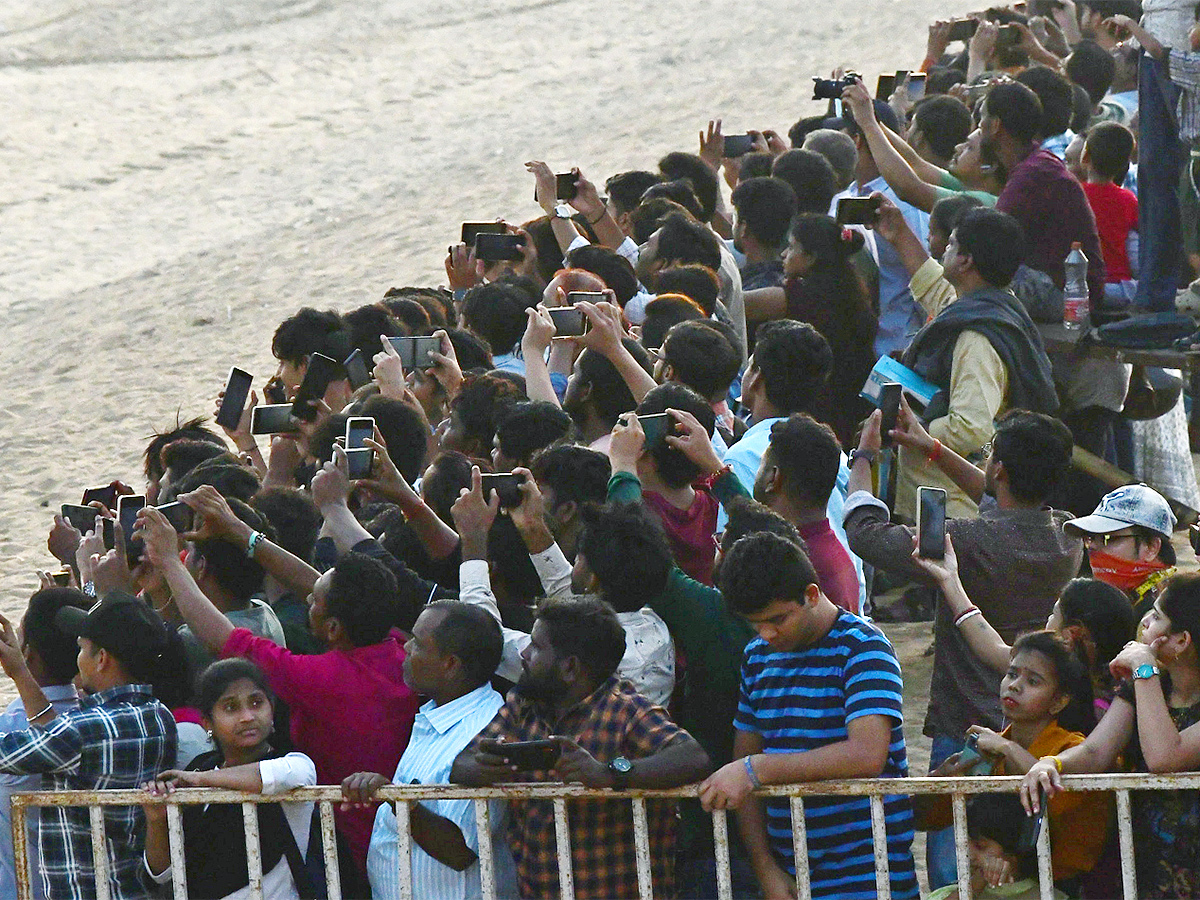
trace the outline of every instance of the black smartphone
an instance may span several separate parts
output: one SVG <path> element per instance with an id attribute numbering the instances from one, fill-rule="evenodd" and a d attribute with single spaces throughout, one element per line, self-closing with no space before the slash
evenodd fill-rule
<path id="1" fill-rule="evenodd" d="M 431 352 L 441 353 L 441 338 L 433 336 L 416 336 L 414 337 L 396 337 L 388 339 L 397 352 L 406 371 L 417 369 L 423 370 L 437 365 L 430 355 Z"/>
<path id="2" fill-rule="evenodd" d="M 1027 5 L 1028 15 L 1033 16 L 1052 17 L 1056 11 L 1064 8 L 1064 4 L 1059 0 L 1028 0 Z"/>
<path id="3" fill-rule="evenodd" d="M 1018 855 L 1025 856 L 1035 852 L 1039 835 L 1046 812 L 1048 804 L 1044 789 L 1039 784 L 1037 788 L 1038 811 L 1035 815 L 1027 816 L 1022 824 L 1020 833 L 1018 837 Z"/>
<path id="4" fill-rule="evenodd" d="M 524 477 L 513 473 L 495 473 L 493 474 L 483 474 L 481 486 L 485 500 L 489 497 L 489 493 L 494 490 L 499 497 L 501 506 L 505 508 L 514 508 L 520 506 L 523 498 L 520 488 Z"/>
<path id="5" fill-rule="evenodd" d="M 263 388 L 264 400 L 266 404 L 285 404 L 287 400 L 285 387 L 278 378 L 273 376 Z"/>
<path id="6" fill-rule="evenodd" d="M 604 292 L 587 292 L 577 291 L 575 292 L 570 292 L 566 295 L 567 303 L 572 306 L 581 300 L 595 304 L 607 301 L 608 297 Z"/>
<path id="7" fill-rule="evenodd" d="M 882 411 L 880 427 L 881 446 L 888 447 L 893 443 L 888 433 L 896 427 L 903 388 L 901 384 L 893 382 L 889 382 L 881 385 L 879 397 L 879 406 Z"/>
<path id="8" fill-rule="evenodd" d="M 556 199 L 563 201 L 569 201 L 574 199 L 577 194 L 577 176 L 573 173 L 569 173 L 555 174 L 556 188 Z"/>
<path id="9" fill-rule="evenodd" d="M 366 446 L 355 449 L 348 449 L 344 451 L 347 458 L 347 477 L 352 480 L 369 478 L 373 467 L 374 457 L 374 451 Z"/>
<path id="10" fill-rule="evenodd" d="M 924 98 L 926 91 L 926 73 L 912 73 L 909 75 L 908 88 L 908 98 L 910 102 L 914 103 Z"/>
<path id="11" fill-rule="evenodd" d="M 139 511 L 146 506 L 145 497 L 141 495 L 123 495 L 118 500 L 117 516 L 121 526 L 126 546 L 126 554 L 130 567 L 134 567 L 141 558 L 143 547 L 143 541 L 132 537 L 136 527 L 136 522 Z"/>
<path id="12" fill-rule="evenodd" d="M 371 377 L 366 365 L 361 349 L 356 348 L 343 364 L 352 388 L 356 390 L 371 382 Z"/>
<path id="13" fill-rule="evenodd" d="M 371 473 L 374 451 L 365 445 L 365 440 L 374 436 L 375 420 L 371 417 L 352 417 L 347 420 L 345 434 L 345 449 L 348 465 L 348 478 L 353 479 L 368 478 Z"/>
<path id="14" fill-rule="evenodd" d="M 496 755 L 502 756 L 509 764 L 517 766 L 520 770 L 537 771 L 553 769 L 557 764 L 561 755 L 561 745 L 556 739 L 516 742 L 505 742 L 496 744 Z"/>
<path id="15" fill-rule="evenodd" d="M 177 501 L 156 507 L 155 508 L 165 516 L 177 533 L 184 533 L 192 531 L 193 517 L 193 509 L 184 503 Z"/>
<path id="16" fill-rule="evenodd" d="M 215 420 L 217 424 L 232 431 L 237 428 L 249 394 L 253 376 L 249 373 L 236 367 L 232 367 L 227 380 L 222 401 Z"/>
<path id="17" fill-rule="evenodd" d="M 111 511 L 115 509 L 118 494 L 115 484 L 110 483 L 109 485 L 92 487 L 85 490 L 80 504 L 86 506 L 93 502 L 98 501 Z"/>
<path id="18" fill-rule="evenodd" d="M 114 519 L 106 517 L 102 521 L 102 538 L 105 551 L 115 549 L 115 536 Z"/>
<path id="19" fill-rule="evenodd" d="M 939 488 L 919 487 L 917 509 L 918 556 L 927 559 L 943 559 L 945 554 L 945 537 L 946 491 Z"/>
<path id="20" fill-rule="evenodd" d="M 61 587 L 69 587 L 73 571 L 69 568 L 64 568 L 57 571 L 51 572 L 50 575 L 56 586 Z"/>
<path id="21" fill-rule="evenodd" d="M 251 416 L 251 434 L 273 434 L 294 432 L 298 430 L 298 425 L 292 414 L 292 404 L 288 403 L 261 405 L 254 407 Z"/>
<path id="22" fill-rule="evenodd" d="M 461 242 L 469 247 L 474 247 L 477 235 L 485 233 L 492 234 L 505 234 L 508 226 L 503 222 L 463 222 L 461 228 Z"/>
<path id="23" fill-rule="evenodd" d="M 664 413 L 637 416 L 645 436 L 645 448 L 650 449 L 662 443 L 673 428 L 674 422 L 670 414 Z"/>
<path id="24" fill-rule="evenodd" d="M 998 29 L 996 43 L 996 49 L 1008 49 L 1014 47 L 1020 43 L 1022 35 L 1020 29 L 1013 25 L 1003 25 Z"/>
<path id="25" fill-rule="evenodd" d="M 94 506 L 80 506 L 68 504 L 63 504 L 61 508 L 61 516 L 82 534 L 96 530 L 95 520 L 99 512 Z"/>
<path id="26" fill-rule="evenodd" d="M 747 134 L 724 135 L 724 149 L 723 154 L 724 158 L 737 158 L 744 155 L 752 150 L 754 142 L 753 135 Z"/>
<path id="27" fill-rule="evenodd" d="M 560 338 L 584 335 L 589 329 L 590 321 L 581 308 L 567 307 L 552 307 L 548 310 L 555 327 L 555 337 Z"/>
<path id="28" fill-rule="evenodd" d="M 341 365 L 333 359 L 323 354 L 314 352 L 309 357 L 305 375 L 298 389 L 292 404 L 292 415 L 301 420 L 309 421 L 316 417 L 316 401 L 322 400 L 330 384 L 340 373 Z"/>
<path id="29" fill-rule="evenodd" d="M 475 242 L 475 254 L 477 259 L 485 261 L 518 261 L 524 258 L 521 248 L 524 236 L 515 234 L 496 234 L 482 233 L 477 236 Z"/>
<path id="30" fill-rule="evenodd" d="M 882 101 L 887 101 L 895 90 L 897 82 L 897 75 L 882 74 L 878 76 L 875 98 Z"/>
<path id="31" fill-rule="evenodd" d="M 836 220 L 838 224 L 845 225 L 857 224 L 866 225 L 871 225 L 876 221 L 881 205 L 881 197 L 861 197 L 859 198 L 843 198 L 838 201 L 836 211 Z"/>
<path id="32" fill-rule="evenodd" d="M 979 21 L 973 18 L 952 20 L 948 36 L 948 40 L 952 42 L 961 41 L 965 42 L 970 40 L 978 29 Z"/>

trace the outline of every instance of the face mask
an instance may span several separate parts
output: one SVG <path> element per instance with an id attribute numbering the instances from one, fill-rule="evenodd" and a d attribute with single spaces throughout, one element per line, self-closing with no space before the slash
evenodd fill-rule
<path id="1" fill-rule="evenodd" d="M 1167 565 L 1157 558 L 1149 561 L 1129 560 L 1111 555 L 1102 550 L 1096 549 L 1089 552 L 1089 560 L 1094 577 L 1123 591 L 1133 591 L 1138 587 L 1152 574 L 1167 568 Z"/>

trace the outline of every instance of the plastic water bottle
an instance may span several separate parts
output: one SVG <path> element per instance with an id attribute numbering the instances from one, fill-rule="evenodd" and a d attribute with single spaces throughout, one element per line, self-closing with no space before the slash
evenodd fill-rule
<path id="1" fill-rule="evenodd" d="M 1064 304 L 1064 326 L 1069 330 L 1079 330 L 1089 311 L 1089 294 L 1087 281 L 1088 259 L 1082 250 L 1080 242 L 1073 242 L 1071 250 L 1064 261 L 1065 277 Z"/>

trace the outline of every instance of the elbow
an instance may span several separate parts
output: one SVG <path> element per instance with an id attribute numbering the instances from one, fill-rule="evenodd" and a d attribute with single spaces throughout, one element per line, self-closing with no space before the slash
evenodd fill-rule
<path id="1" fill-rule="evenodd" d="M 693 739 L 688 755 L 682 762 L 679 769 L 682 776 L 679 783 L 684 784 L 701 781 L 713 772 L 713 767 L 708 753 Z"/>
<path id="2" fill-rule="evenodd" d="M 862 748 L 852 756 L 850 762 L 852 771 L 848 773 L 848 777 L 859 778 L 878 778 L 883 775 L 886 767 L 888 755 L 888 748 L 886 744 L 880 747 Z"/>
<path id="3" fill-rule="evenodd" d="M 442 860 L 448 867 L 457 872 L 464 872 L 474 864 L 478 858 L 476 854 L 464 845 L 448 859 Z"/>

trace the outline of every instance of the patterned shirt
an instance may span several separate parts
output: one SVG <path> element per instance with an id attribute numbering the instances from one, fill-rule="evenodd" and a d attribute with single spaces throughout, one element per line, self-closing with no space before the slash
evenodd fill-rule
<path id="1" fill-rule="evenodd" d="M 1177 111 L 1180 140 L 1194 146 L 1200 139 L 1200 54 L 1171 49 L 1169 53 L 1170 79 L 1181 88 Z"/>
<path id="2" fill-rule="evenodd" d="M 81 699 L 79 708 L 58 716 L 46 726 L 0 735 L 0 771 L 12 774 L 44 774 L 48 791 L 79 790 L 133 789 L 174 765 L 176 756 L 176 728 L 171 713 L 154 698 L 149 685 L 130 684 L 109 689 Z M 89 812 L 86 807 L 44 807 L 38 809 L 38 838 L 44 893 L 55 900 L 91 900 L 97 896 L 92 854 Z M 110 889 L 113 900 L 131 900 L 149 897 L 139 877 L 145 834 L 143 816 L 139 807 L 103 807 L 109 855 Z"/>
<path id="3" fill-rule="evenodd" d="M 556 721 L 550 719 L 551 712 L 513 690 L 493 720 L 477 739 L 538 740 L 557 735 L 568 736 L 605 765 L 619 756 L 634 760 L 656 754 L 685 735 L 661 707 L 655 706 L 626 682 L 614 676 Z M 581 799 L 567 801 L 575 892 L 578 900 L 608 900 L 639 895 L 630 801 Z M 551 801 L 514 801 L 510 801 L 509 843 L 515 859 L 522 898 L 556 898 L 560 896 L 553 806 Z M 675 804 L 666 800 L 647 802 L 650 850 L 655 897 L 674 897 Z M 515 773 L 512 780 L 545 781 L 546 772 Z"/>

